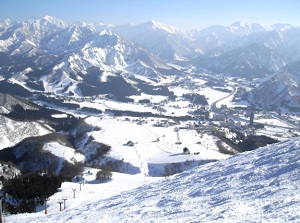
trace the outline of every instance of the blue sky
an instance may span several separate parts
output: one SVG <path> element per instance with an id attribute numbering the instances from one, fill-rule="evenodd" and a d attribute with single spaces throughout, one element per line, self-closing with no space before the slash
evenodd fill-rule
<path id="1" fill-rule="evenodd" d="M 249 22 L 255 22 L 269 25 L 277 23 L 288 23 L 296 26 L 300 26 L 300 0 L 147 0 L 51 0 L 0 0 L 0 20 L 8 18 L 12 20 L 22 21 L 34 16 L 38 17 L 46 15 L 53 16 L 66 21 L 75 21 L 98 22 L 109 24 L 120 25 L 130 23 L 137 24 L 146 22 L 153 19 L 163 23 L 185 29 L 201 29 L 215 24 L 220 25 L 228 25 L 241 20 Z"/>

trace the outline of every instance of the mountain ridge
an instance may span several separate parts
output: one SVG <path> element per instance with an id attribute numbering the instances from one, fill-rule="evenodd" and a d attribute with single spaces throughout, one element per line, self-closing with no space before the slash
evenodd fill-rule
<path id="1" fill-rule="evenodd" d="M 12 81 L 26 87 L 29 91 L 41 90 L 66 95 L 82 95 L 83 87 L 96 87 L 90 84 L 92 80 L 100 86 L 112 77 L 117 76 L 133 88 L 137 88 L 129 77 L 142 80 L 146 78 L 148 83 L 161 83 L 168 75 L 179 76 L 185 76 L 184 68 L 190 66 L 229 76 L 248 78 L 261 78 L 271 75 L 287 66 L 300 60 L 300 29 L 284 24 L 277 24 L 268 26 L 240 21 L 227 26 L 221 26 L 215 25 L 199 31 L 187 32 L 161 23 L 154 20 L 138 25 L 117 26 L 101 24 L 90 24 L 82 22 L 67 23 L 50 16 L 45 16 L 21 22 L 1 21 L 0 26 L 0 73 L 2 81 Z M 114 94 L 115 90 L 104 92 Z M 104 91 L 92 91 L 95 93 Z"/>

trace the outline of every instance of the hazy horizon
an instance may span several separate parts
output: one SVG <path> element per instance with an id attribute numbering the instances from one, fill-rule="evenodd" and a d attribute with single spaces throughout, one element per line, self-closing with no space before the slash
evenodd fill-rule
<path id="1" fill-rule="evenodd" d="M 48 1 L 31 0 L 27 1 L 17 0 L 0 0 L 1 5 L 0 14 L 0 21 L 7 19 L 14 21 L 23 21 L 33 17 L 42 17 L 47 15 L 69 22 L 83 21 L 89 23 L 100 23 L 118 25 L 132 24 L 135 25 L 147 22 L 153 20 L 172 26 L 186 30 L 201 29 L 214 25 L 219 25 L 228 26 L 238 21 L 244 21 L 250 23 L 259 23 L 264 25 L 283 24 L 289 24 L 295 26 L 300 26 L 300 14 L 298 10 L 300 7 L 300 1 L 294 0 L 280 0 L 274 1 L 270 0 L 258 1 L 260 0 L 248 1 L 228 0 L 230 1 L 218 0 L 205 1 L 203 0 L 163 0 L 165 1 L 154 0 L 150 2 L 129 0 L 125 1 L 115 0 L 110 1 L 96 0 L 92 0 L 85 2 L 78 0 L 68 0 L 60 1 L 56 0 Z"/>

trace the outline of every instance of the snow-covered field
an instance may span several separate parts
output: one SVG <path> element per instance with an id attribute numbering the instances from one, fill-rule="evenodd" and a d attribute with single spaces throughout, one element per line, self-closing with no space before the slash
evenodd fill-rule
<path id="1" fill-rule="evenodd" d="M 76 150 L 72 148 L 65 146 L 62 145 L 56 142 L 51 142 L 44 145 L 43 150 L 48 151 L 55 155 L 55 156 L 59 157 L 59 163 L 58 167 L 56 171 L 58 174 L 61 169 L 64 161 L 68 161 L 70 163 L 79 162 L 83 162 L 85 159 L 84 155 L 80 153 L 76 152 Z"/>
<path id="2" fill-rule="evenodd" d="M 97 117 L 90 117 L 85 120 L 88 124 L 100 127 L 102 131 L 96 131 L 92 133 L 93 138 L 98 141 L 107 144 L 111 146 L 110 156 L 119 160 L 122 160 L 140 168 L 141 173 L 145 175 L 158 175 L 161 170 L 157 170 L 154 168 L 160 168 L 158 164 L 179 163 L 183 163 L 187 161 L 215 160 L 227 158 L 228 156 L 218 152 L 218 149 L 215 143 L 217 139 L 214 137 L 206 134 L 198 135 L 195 130 L 180 129 L 178 133 L 174 130 L 175 126 L 163 127 L 159 127 L 153 126 L 159 122 L 163 124 L 163 119 L 157 119 L 147 118 L 141 120 L 130 117 L 122 117 L 118 118 L 106 117 L 101 118 Z M 183 148 L 186 147 L 190 150 L 191 154 L 183 154 Z M 124 145 L 131 140 L 135 146 L 130 146 Z M 179 134 L 180 145 L 176 144 Z M 200 153 L 196 155 L 193 153 Z"/>
<path id="3" fill-rule="evenodd" d="M 192 90 L 181 86 L 174 87 L 169 87 L 178 97 L 176 101 L 166 101 L 167 97 L 161 96 L 143 94 L 139 96 L 131 96 L 136 102 L 134 103 L 123 103 L 112 100 L 100 99 L 90 99 L 89 101 L 79 102 L 72 101 L 74 103 L 78 103 L 82 107 L 86 107 L 95 108 L 104 111 L 107 109 L 129 111 L 150 112 L 154 114 L 160 114 L 158 110 L 154 108 L 153 104 L 160 104 L 158 105 L 166 111 L 161 114 L 169 116 L 174 116 L 174 117 L 190 115 L 190 113 L 197 109 L 196 106 L 190 106 L 190 102 L 182 99 L 181 96 L 188 93 L 197 93 L 206 96 L 209 108 L 215 101 L 218 109 L 221 105 L 225 105 L 229 108 L 250 106 L 246 101 L 232 102 L 233 95 L 228 97 L 229 93 L 221 92 L 209 87 L 200 87 L 196 90 Z M 295 125 L 291 125 L 272 116 L 264 116 L 260 114 L 255 114 L 254 121 L 256 123 L 264 124 L 266 128 L 257 130 L 256 134 L 260 135 L 261 134 L 281 140 L 287 139 L 295 134 L 289 132 L 289 128 L 295 128 Z M 229 116 L 231 118 L 235 121 L 239 121 L 243 125 L 249 125 L 249 118 L 244 117 L 244 113 L 239 115 Z M 151 100 L 152 104 L 146 104 L 136 103 L 141 99 L 147 99 Z M 214 112 L 210 112 L 210 119 L 213 116 Z M 233 88 L 227 87 L 231 90 Z M 199 80 L 201 79 L 197 79 L 195 81 Z M 83 116 L 84 112 L 82 112 Z"/>
<path id="4" fill-rule="evenodd" d="M 261 148 L 254 151 L 236 155 L 230 158 L 195 168 L 172 177 L 162 179 L 146 177 L 140 174 L 135 176 L 114 173 L 111 182 L 101 183 L 95 181 L 95 170 L 90 170 L 91 175 L 85 174 L 86 183 L 80 187 L 80 183 L 64 183 L 59 192 L 52 196 L 48 204 L 49 213 L 45 215 L 42 208 L 36 213 L 5 216 L 5 221 L 22 223 L 31 222 L 150 222 L 300 222 L 300 200 L 299 196 L 300 190 L 300 138 L 294 138 L 287 141 Z M 67 198 L 66 204 L 67 208 L 60 213 L 58 203 L 63 197 Z M 73 189 L 76 189 L 74 198 Z"/>
<path id="5" fill-rule="evenodd" d="M 93 131 L 87 133 L 93 140 L 109 145 L 111 149 L 105 159 L 121 160 L 129 164 L 126 174 L 114 173 L 110 181 L 101 183 L 95 179 L 98 170 L 86 168 L 80 181 L 64 182 L 58 192 L 52 196 L 48 202 L 48 215 L 44 214 L 44 207 L 38 207 L 37 213 L 12 215 L 4 218 L 6 222 L 189 222 L 295 222 L 300 221 L 300 216 L 298 212 L 300 205 L 299 193 L 300 173 L 299 150 L 300 138 L 292 138 L 288 141 L 259 149 L 255 151 L 232 156 L 221 154 L 218 150 L 216 143 L 219 139 L 208 133 L 199 133 L 187 127 L 193 125 L 192 121 L 180 122 L 168 119 L 145 117 L 114 117 L 106 113 L 91 115 L 83 112 L 65 111 L 84 118 L 86 123 L 97 128 Z M 195 91 L 180 87 L 171 87 L 178 97 L 175 102 L 168 101 L 166 97 L 149 95 L 133 96 L 135 103 L 122 103 L 112 100 L 97 98 L 82 102 L 71 101 L 83 107 L 95 108 L 103 111 L 107 109 L 159 113 L 153 104 L 159 103 L 161 107 L 165 109 L 164 115 L 181 116 L 188 115 L 196 108 L 180 97 L 186 93 L 198 93 L 206 96 L 210 107 L 215 102 L 219 101 L 216 105 L 219 109 L 223 103 L 229 107 L 245 105 L 231 102 L 233 96 L 227 97 L 228 93 L 218 91 L 208 87 L 201 87 Z M 256 115 L 254 121 L 265 125 L 265 128 L 256 131 L 256 134 L 264 134 L 281 140 L 295 136 L 289 131 L 290 125 L 285 122 L 275 118 Z M 86 157 L 73 149 L 55 142 L 51 142 L 44 145 L 43 149 L 52 153 L 60 158 L 60 164 L 65 160 L 70 162 L 83 161 Z M 183 173 L 168 177 L 161 177 L 166 174 L 166 166 L 179 168 Z M 242 114 L 231 117 L 246 126 L 249 120 Z M 67 197 L 66 209 L 60 212 L 58 202 Z M 150 99 L 153 105 L 137 103 L 139 99 Z M 183 154 L 184 147 L 189 148 L 190 154 Z M 131 141 L 133 146 L 125 145 Z M 216 162 L 205 164 L 217 160 Z"/>
<path id="6" fill-rule="evenodd" d="M 254 30 L 252 25 L 240 22 L 228 27 L 214 27 L 212 36 L 202 33 L 197 37 L 218 38 L 225 47 L 222 51 L 219 45 L 201 46 L 203 57 L 195 55 L 197 40 L 178 30 L 153 21 L 140 27 L 143 34 L 168 33 L 166 37 L 159 35 L 157 45 L 162 46 L 163 52 L 158 52 L 135 40 L 123 35 L 117 27 L 110 29 L 110 25 L 73 24 L 69 26 L 62 21 L 47 16 L 17 23 L 6 20 L 0 28 L 2 37 L 1 43 L 5 65 L 1 70 L 0 80 L 8 78 L 11 84 L 17 84 L 29 91 L 35 91 L 31 99 L 42 100 L 41 104 L 67 113 L 52 115 L 53 118 L 68 118 L 68 113 L 81 118 L 79 126 L 72 126 L 74 132 L 62 139 L 48 137 L 51 141 L 45 142 L 42 148 L 59 158 L 58 173 L 66 160 L 71 163 L 88 161 L 93 167 L 113 161 L 123 164 L 117 167 L 125 173 L 113 173 L 112 179 L 104 183 L 96 180 L 96 175 L 99 170 L 86 167 L 82 175 L 75 176 L 72 182 L 64 182 L 58 192 L 51 196 L 47 206 L 49 213 L 45 215 L 43 205 L 32 214 L 5 215 L 2 222 L 139 222 L 300 222 L 300 204 L 299 191 L 300 175 L 299 118 L 284 117 L 274 112 L 256 112 L 253 123 L 265 127 L 255 130 L 249 124 L 249 110 L 240 109 L 232 112 L 228 108 L 249 106 L 248 102 L 239 100 L 256 87 L 258 81 L 244 78 L 226 77 L 230 73 L 237 75 L 248 67 L 259 67 L 263 70 L 283 72 L 288 84 L 275 83 L 283 93 L 288 85 L 298 85 L 288 70 L 278 70 L 283 67 L 282 58 L 290 57 L 280 49 L 287 45 L 296 46 L 290 38 L 279 39 L 274 50 L 279 54 L 275 57 L 256 62 L 245 54 L 240 58 L 240 49 L 248 49 L 248 39 L 237 33 L 243 30 L 250 36 Z M 29 122 L 12 120 L 0 115 L 0 150 L 6 147 L 13 146 L 28 137 L 45 135 L 55 131 L 46 125 L 43 119 Z M 231 156 L 220 153 L 217 145 L 221 141 L 213 135 L 217 130 L 232 139 L 240 134 L 260 134 L 279 139 L 280 143 L 267 146 L 254 151 Z M 119 87 L 124 80 L 130 92 L 142 92 L 148 88 L 165 87 L 177 97 L 164 96 L 143 94 L 130 96 L 134 101 L 129 103 L 108 99 L 107 95 L 84 97 L 99 92 L 120 94 Z M 0 112 L 21 111 L 19 105 L 26 110 L 32 106 L 11 102 L 4 94 Z M 208 105 L 196 103 L 197 97 L 187 99 L 183 94 L 199 94 L 206 98 Z M 147 113 L 147 117 L 114 116 L 112 110 L 123 111 L 124 115 Z M 271 31 L 284 37 L 294 36 L 287 26 L 283 30 Z M 181 64 L 169 66 L 165 61 L 170 55 L 172 59 L 183 60 Z M 189 65 L 204 59 L 206 69 Z M 226 43 L 237 35 L 240 47 Z M 161 61 L 156 55 L 166 54 L 169 47 L 173 52 Z M 210 50 L 220 49 L 216 58 L 207 56 Z M 55 96 L 58 101 L 44 100 L 41 94 Z M 222 39 L 217 33 L 230 31 L 228 40 Z M 66 198 L 66 209 L 59 212 L 59 203 Z M 290 91 L 282 101 L 274 104 L 284 104 L 290 100 Z M 228 143 L 224 139 L 222 146 L 235 153 Z M 78 109 L 67 104 L 62 104 L 60 100 L 79 105 Z M 4 174 L 10 164 L 5 164 L 0 169 Z M 225 75 L 210 72 L 212 67 Z M 221 51 L 227 52 L 227 60 L 219 61 L 225 54 Z M 98 80 L 108 83 L 95 84 L 90 82 Z M 286 61 L 290 71 L 290 64 L 297 59 Z M 134 34 L 139 28 L 126 30 Z M 275 73 L 271 80 L 281 79 Z M 20 64 L 20 56 L 28 59 Z M 265 97 L 262 102 L 268 102 L 270 97 Z M 46 102 L 55 102 L 59 108 Z M 107 154 L 102 155 L 107 148 L 111 148 Z M 169 93 L 162 88 L 163 95 Z M 271 29 L 261 26 L 264 31 Z M 267 46 L 262 53 L 268 52 Z"/>

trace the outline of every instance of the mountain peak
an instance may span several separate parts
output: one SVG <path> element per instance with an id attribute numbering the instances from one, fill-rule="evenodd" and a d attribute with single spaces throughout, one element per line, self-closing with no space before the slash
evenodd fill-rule
<path id="1" fill-rule="evenodd" d="M 185 33 L 181 30 L 179 28 L 167 25 L 152 19 L 152 20 L 149 21 L 145 23 L 138 25 L 139 27 L 143 27 L 147 29 L 147 30 L 160 31 L 164 31 L 168 33 L 179 33 L 184 35 Z"/>
<path id="2" fill-rule="evenodd" d="M 241 20 L 242 21 L 238 21 L 232 24 L 231 26 L 238 27 L 243 27 L 244 28 L 249 27 L 252 25 L 246 22 Z"/>
<path id="3" fill-rule="evenodd" d="M 239 21 L 234 23 L 228 27 L 231 31 L 232 32 L 240 36 L 250 34 L 256 32 L 262 32 L 270 30 L 270 27 L 256 23 L 250 23 L 243 21 Z"/>
<path id="4" fill-rule="evenodd" d="M 11 25 L 11 20 L 10 19 L 6 19 L 2 21 L 0 21 L 0 26 L 6 26 L 7 27 Z"/>
<path id="5" fill-rule="evenodd" d="M 26 22 L 36 23 L 37 22 L 43 24 L 50 23 L 48 24 L 53 24 L 58 27 L 62 28 L 66 28 L 68 25 L 67 23 L 61 20 L 51 16 L 45 15 L 47 16 L 39 17 L 33 17 Z"/>
<path id="6" fill-rule="evenodd" d="M 292 26 L 288 24 L 283 24 L 277 23 L 279 24 L 274 24 L 270 27 L 272 27 L 272 29 L 279 31 L 284 31 L 288 30 L 292 28 Z"/>
<path id="7" fill-rule="evenodd" d="M 41 17 L 46 20 L 51 21 L 58 20 L 56 18 L 48 15 L 44 15 L 46 16 Z"/>
<path id="8" fill-rule="evenodd" d="M 113 36 L 117 35 L 110 30 L 111 29 L 106 28 L 99 32 L 99 35 L 107 35 Z"/>
<path id="9" fill-rule="evenodd" d="M 153 19 L 152 19 L 147 23 L 150 23 L 154 25 L 157 24 L 159 24 L 159 22 Z"/>
<path id="10" fill-rule="evenodd" d="M 152 19 L 152 20 L 149 21 L 143 24 L 149 28 L 153 29 L 157 29 L 168 30 L 168 26 L 161 23 Z"/>

